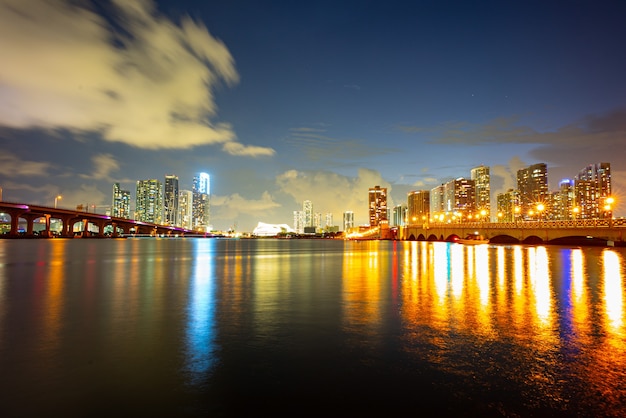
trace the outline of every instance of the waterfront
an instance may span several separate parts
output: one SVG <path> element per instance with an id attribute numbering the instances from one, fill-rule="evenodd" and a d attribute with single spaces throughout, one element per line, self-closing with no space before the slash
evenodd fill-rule
<path id="1" fill-rule="evenodd" d="M 626 412 L 626 357 L 625 294 L 626 250 L 620 248 L 501 245 L 466 246 L 442 242 L 308 240 L 156 239 L 104 240 L 0 240 L 0 410 L 3 416 L 36 416 L 47 415 L 92 416 L 96 414 L 146 416 L 239 416 L 266 413 L 272 416 L 344 415 L 377 416 L 381 414 L 515 416 L 624 416 Z"/>

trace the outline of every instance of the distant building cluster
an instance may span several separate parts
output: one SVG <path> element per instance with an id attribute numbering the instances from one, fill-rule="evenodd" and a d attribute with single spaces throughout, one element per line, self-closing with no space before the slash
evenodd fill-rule
<path id="1" fill-rule="evenodd" d="M 564 179 L 559 184 L 559 190 L 549 192 L 547 164 L 540 163 L 518 170 L 517 175 L 517 188 L 496 195 L 496 212 L 492 213 L 489 167 L 481 166 L 471 169 L 469 179 L 461 177 L 442 184 L 430 190 L 412 191 L 408 193 L 406 206 L 397 206 L 393 212 L 393 224 L 399 226 L 407 224 L 422 224 L 432 222 L 490 221 L 493 215 L 497 221 L 506 222 L 533 220 L 599 219 L 612 216 L 612 204 L 610 163 L 591 164 L 581 170 L 572 180 Z M 370 196 L 370 223 L 376 220 L 372 217 L 372 201 Z"/>
<path id="2" fill-rule="evenodd" d="M 164 225 L 169 225 L 206 232 L 210 232 L 210 176 L 206 173 L 202 172 L 193 177 L 192 190 L 179 190 L 179 178 L 174 175 L 166 175 L 163 183 L 157 179 L 140 180 L 136 182 L 135 205 L 134 213 L 131 213 L 131 194 L 129 190 L 123 190 L 118 182 L 113 185 L 111 216 Z"/>
<path id="3" fill-rule="evenodd" d="M 322 232 L 338 232 L 338 227 L 333 225 L 333 213 L 327 212 L 322 218 L 322 213 L 313 211 L 313 203 L 309 200 L 304 200 L 302 206 L 302 210 L 293 211 L 293 230 L 299 234 L 316 234 Z"/>

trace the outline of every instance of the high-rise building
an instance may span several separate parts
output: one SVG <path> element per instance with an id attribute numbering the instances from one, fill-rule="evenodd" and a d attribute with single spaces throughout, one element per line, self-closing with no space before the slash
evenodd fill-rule
<path id="1" fill-rule="evenodd" d="M 520 219 L 518 219 L 520 210 L 518 193 L 515 189 L 510 189 L 504 193 L 499 193 L 497 196 L 497 202 L 498 220 L 502 222 L 515 222 Z"/>
<path id="2" fill-rule="evenodd" d="M 482 165 L 474 168 L 470 171 L 471 175 L 470 178 L 475 182 L 475 204 L 476 210 L 479 214 L 482 210 L 486 210 L 489 214 L 491 209 L 490 200 L 490 168 Z"/>
<path id="3" fill-rule="evenodd" d="M 343 231 L 346 232 L 350 231 L 354 226 L 354 212 L 352 211 L 347 211 L 343 213 Z"/>
<path id="4" fill-rule="evenodd" d="M 573 211 L 575 198 L 574 190 L 575 192 L 575 181 L 568 179 L 563 179 L 559 184 L 559 190 L 553 193 L 553 198 L 551 204 L 551 212 L 549 216 L 550 219 L 563 220 L 574 219 L 575 211 Z"/>
<path id="5" fill-rule="evenodd" d="M 430 192 L 426 190 L 422 190 L 418 191 L 412 191 L 408 193 L 407 200 L 407 217 L 406 222 L 409 224 L 423 224 L 428 222 L 430 215 Z"/>
<path id="6" fill-rule="evenodd" d="M 204 171 L 193 177 L 192 191 L 193 195 L 193 229 L 200 231 L 209 232 L 210 226 L 210 176 Z"/>
<path id="7" fill-rule="evenodd" d="M 475 187 L 475 183 L 473 180 L 462 178 L 457 178 L 459 179 L 452 180 L 444 184 L 443 197 L 444 211 L 447 213 L 461 212 L 464 216 L 471 214 L 476 210 Z"/>
<path id="8" fill-rule="evenodd" d="M 333 215 L 331 212 L 327 212 L 325 215 L 325 228 L 328 228 L 333 226 Z"/>
<path id="9" fill-rule="evenodd" d="M 179 211 L 178 220 L 182 228 L 189 229 L 193 229 L 193 192 L 190 190 L 179 190 Z"/>
<path id="10" fill-rule="evenodd" d="M 121 218 L 130 219 L 130 200 L 131 198 L 130 191 L 126 190 L 122 190 L 119 183 L 114 183 L 113 188 L 113 197 L 111 209 L 111 216 Z"/>
<path id="11" fill-rule="evenodd" d="M 392 224 L 395 226 L 403 226 L 406 224 L 407 206 L 405 205 L 397 205 L 393 207 L 392 216 Z"/>
<path id="12" fill-rule="evenodd" d="M 382 188 L 378 185 L 369 189 L 368 203 L 369 201 L 369 215 L 370 227 L 375 227 L 384 224 L 388 224 L 387 203 L 387 188 Z"/>
<path id="13" fill-rule="evenodd" d="M 294 220 L 294 226 L 293 228 L 296 233 L 300 234 L 304 233 L 304 229 L 305 225 L 304 220 L 304 211 L 300 210 L 293 212 Z"/>
<path id="14" fill-rule="evenodd" d="M 136 200 L 135 219 L 139 221 L 157 224 L 162 224 L 162 215 L 163 209 L 162 186 L 160 181 L 155 179 L 137 181 L 136 194 Z"/>
<path id="15" fill-rule="evenodd" d="M 303 214 L 304 218 L 303 219 L 304 227 L 308 227 L 315 226 L 314 224 L 313 215 L 313 205 L 311 201 L 306 199 L 303 203 Z"/>
<path id="16" fill-rule="evenodd" d="M 544 210 L 550 210 L 546 207 L 548 204 L 548 184 L 547 165 L 544 163 L 538 163 L 517 171 L 517 187 L 519 194 L 521 213 L 522 219 L 533 219 L 539 205 L 544 205 Z"/>
<path id="17" fill-rule="evenodd" d="M 444 184 L 434 187 L 430 192 L 430 216 L 435 217 L 445 211 L 444 206 Z"/>
<path id="18" fill-rule="evenodd" d="M 322 217 L 321 213 L 317 212 L 315 212 L 313 218 L 313 225 L 316 229 L 316 230 L 321 228 L 322 226 Z"/>
<path id="19" fill-rule="evenodd" d="M 606 200 L 611 197 L 611 178 L 610 163 L 600 163 L 596 164 L 590 164 L 579 172 L 575 179 L 574 185 L 575 191 L 575 205 L 578 209 L 579 213 L 578 217 L 581 219 L 596 219 L 605 216 L 605 210 Z"/>
<path id="20" fill-rule="evenodd" d="M 178 177 L 174 175 L 165 175 L 164 192 L 164 199 L 163 206 L 164 210 L 163 217 L 163 221 L 164 225 L 172 225 L 179 226 L 178 216 L 179 214 L 179 192 Z"/>

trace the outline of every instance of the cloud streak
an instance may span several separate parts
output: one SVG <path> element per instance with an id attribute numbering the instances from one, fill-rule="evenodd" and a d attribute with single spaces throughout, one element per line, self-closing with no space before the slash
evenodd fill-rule
<path id="1" fill-rule="evenodd" d="M 273 149 L 262 147 L 251 147 L 238 143 L 232 127 L 226 123 L 214 121 L 217 110 L 214 91 L 220 84 L 233 85 L 239 81 L 233 58 L 224 44 L 209 33 L 206 27 L 184 16 L 178 24 L 158 13 L 152 1 L 131 2 L 113 0 L 108 21 L 83 2 L 33 0 L 26 2 L 19 0 L 0 0 L 0 47 L 4 60 L 0 68 L 0 125 L 22 129 L 31 128 L 66 129 L 76 133 L 97 132 L 107 141 L 119 142 L 146 149 L 184 149 L 206 144 L 222 144 L 224 151 L 233 155 L 254 157 L 273 155 Z"/>

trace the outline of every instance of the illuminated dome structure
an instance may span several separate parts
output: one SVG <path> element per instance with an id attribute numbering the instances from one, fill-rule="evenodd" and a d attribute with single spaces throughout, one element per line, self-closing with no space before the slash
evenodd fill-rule
<path id="1" fill-rule="evenodd" d="M 291 227 L 286 224 L 269 224 L 261 222 L 258 222 L 258 224 L 255 228 L 252 233 L 255 236 L 264 237 L 275 236 L 281 233 L 296 233 Z"/>

